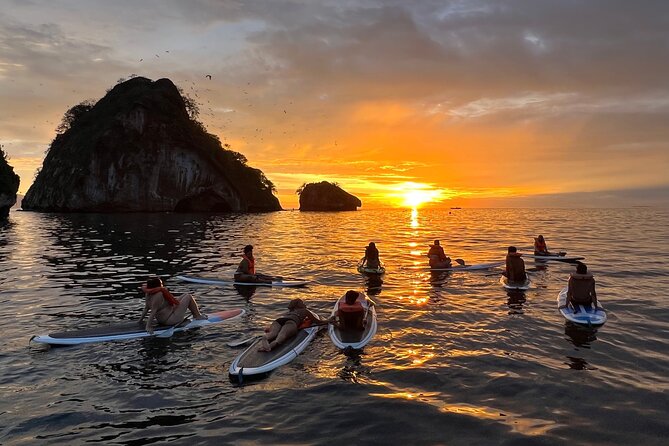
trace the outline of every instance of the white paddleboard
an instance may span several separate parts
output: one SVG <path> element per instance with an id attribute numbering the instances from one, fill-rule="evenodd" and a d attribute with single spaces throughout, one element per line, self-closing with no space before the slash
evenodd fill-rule
<path id="1" fill-rule="evenodd" d="M 365 296 L 366 304 L 366 313 L 365 318 L 366 322 L 364 330 L 343 330 L 339 328 L 334 324 L 329 324 L 328 329 L 328 333 L 334 345 L 341 349 L 349 348 L 356 349 L 362 349 L 365 345 L 369 343 L 374 336 L 377 330 L 377 318 L 375 308 Z M 340 299 L 336 300 L 331 316 L 336 316 L 338 305 Z"/>
<path id="2" fill-rule="evenodd" d="M 544 255 L 524 254 L 523 257 L 531 258 L 537 261 L 559 261 L 570 262 L 575 261 L 582 260 L 586 257 L 580 256 L 554 255 L 545 256 Z"/>
<path id="3" fill-rule="evenodd" d="M 469 265 L 456 265 L 446 268 L 425 268 L 431 271 L 467 271 L 486 270 L 496 268 L 501 266 L 505 264 L 505 262 L 492 262 L 490 263 L 485 263 Z"/>
<path id="4" fill-rule="evenodd" d="M 531 282 L 528 275 L 525 282 L 509 282 L 507 278 L 503 274 L 500 278 L 500 282 L 505 289 L 510 290 L 529 290 L 531 287 Z"/>
<path id="5" fill-rule="evenodd" d="M 358 272 L 365 274 L 376 274 L 380 275 L 385 273 L 385 267 L 383 266 L 378 267 L 380 268 L 371 268 L 360 266 L 357 267 Z"/>
<path id="6" fill-rule="evenodd" d="M 305 280 L 290 280 L 274 281 L 270 283 L 242 282 L 238 282 L 231 280 L 197 277 L 180 275 L 175 277 L 177 279 L 188 282 L 193 283 L 215 285 L 232 285 L 253 286 L 276 287 L 301 287 L 309 283 Z"/>
<path id="7" fill-rule="evenodd" d="M 296 335 L 285 343 L 276 347 L 271 352 L 263 352 L 257 351 L 263 338 L 259 338 L 237 357 L 235 359 L 230 366 L 229 373 L 232 377 L 235 377 L 241 381 L 244 376 L 251 376 L 264 374 L 290 362 L 298 356 L 310 343 L 314 339 L 318 332 L 323 326 L 318 325 L 306 328 L 300 329 Z"/>
<path id="8" fill-rule="evenodd" d="M 245 309 L 233 309 L 209 314 L 207 320 L 195 320 L 187 319 L 177 326 L 159 326 L 155 328 L 153 334 L 149 334 L 145 329 L 147 323 L 137 321 L 108 325 L 95 328 L 76 330 L 35 336 L 30 340 L 35 342 L 54 345 L 74 345 L 99 342 L 133 339 L 151 337 L 169 337 L 174 333 L 221 323 L 245 314 Z"/>
<path id="9" fill-rule="evenodd" d="M 604 309 L 599 305 L 596 311 L 592 306 L 585 307 L 584 305 L 579 305 L 578 312 L 575 313 L 573 308 L 567 305 L 567 292 L 568 288 L 564 287 L 558 294 L 557 301 L 558 308 L 560 312 L 566 320 L 576 324 L 590 326 L 602 326 L 607 320 L 607 315 Z"/>

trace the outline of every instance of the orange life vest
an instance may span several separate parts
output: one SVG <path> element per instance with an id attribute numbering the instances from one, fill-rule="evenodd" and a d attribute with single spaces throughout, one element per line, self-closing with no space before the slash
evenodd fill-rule
<path id="1" fill-rule="evenodd" d="M 535 251 L 538 252 L 546 252 L 547 250 L 547 246 L 545 242 L 545 239 L 542 243 L 538 238 L 536 239 L 535 240 Z"/>
<path id="2" fill-rule="evenodd" d="M 255 271 L 254 260 L 252 260 L 247 256 L 244 253 L 243 258 L 248 261 L 249 267 L 249 274 L 255 274 Z"/>
<path id="3" fill-rule="evenodd" d="M 160 292 L 165 300 L 172 306 L 176 306 L 180 303 L 165 287 L 147 288 L 144 284 L 142 288 L 145 293 L 150 294 L 154 294 Z"/>
<path id="4" fill-rule="evenodd" d="M 345 300 L 341 300 L 339 301 L 338 310 L 339 310 L 343 312 L 364 312 L 364 308 L 359 300 L 357 300 L 352 304 L 350 305 L 345 302 Z"/>

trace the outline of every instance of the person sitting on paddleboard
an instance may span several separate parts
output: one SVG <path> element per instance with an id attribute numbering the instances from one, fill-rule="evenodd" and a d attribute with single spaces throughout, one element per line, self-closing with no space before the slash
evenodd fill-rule
<path id="1" fill-rule="evenodd" d="M 207 316 L 201 313 L 194 297 L 189 294 L 184 294 L 176 298 L 165 288 L 160 278 L 149 278 L 146 283 L 142 285 L 142 290 L 145 294 L 145 306 L 139 321 L 141 323 L 150 311 L 150 315 L 146 323 L 146 331 L 153 334 L 153 326 L 154 318 L 161 325 L 175 325 L 180 323 L 185 319 L 186 310 L 190 310 L 194 318 L 200 320 L 207 319 Z"/>
<path id="2" fill-rule="evenodd" d="M 544 235 L 540 235 L 534 239 L 534 254 L 537 255 L 549 256 L 552 255 L 548 250 L 547 247 L 545 240 L 543 236 Z"/>
<path id="3" fill-rule="evenodd" d="M 253 254 L 253 245 L 245 245 L 243 252 L 243 258 L 240 262 L 234 276 L 235 282 L 248 283 L 271 283 L 273 278 L 260 274 L 256 274 L 255 269 L 255 260 Z"/>
<path id="4" fill-rule="evenodd" d="M 353 290 L 349 290 L 345 294 L 342 299 L 339 300 L 336 315 L 336 320 L 337 326 L 341 329 L 363 330 L 365 325 L 365 313 L 368 305 L 364 294 Z"/>
<path id="5" fill-rule="evenodd" d="M 290 301 L 288 307 L 288 311 L 278 318 L 266 329 L 258 351 L 263 352 L 269 352 L 277 346 L 282 344 L 297 334 L 299 329 L 312 322 L 321 322 L 320 318 L 314 313 L 307 309 L 306 305 L 301 299 L 297 298 Z"/>
<path id="6" fill-rule="evenodd" d="M 379 252 L 376 247 L 374 242 L 370 242 L 368 246 L 366 247 L 365 251 L 365 255 L 361 261 L 361 266 L 365 266 L 370 269 L 378 269 L 380 266 Z"/>
<path id="7" fill-rule="evenodd" d="M 582 262 L 578 262 L 575 274 L 571 272 L 568 284 L 567 299 L 567 304 L 573 306 L 574 312 L 578 312 L 578 306 L 581 305 L 588 306 L 593 305 L 596 310 L 597 308 L 597 300 L 595 288 L 595 281 L 593 275 L 589 273 L 586 265 Z"/>
<path id="8" fill-rule="evenodd" d="M 451 268 L 451 259 L 445 253 L 443 247 L 440 246 L 440 240 L 435 240 L 433 245 L 430 246 L 428 253 L 429 260 L 429 264 L 431 268 Z"/>
<path id="9" fill-rule="evenodd" d="M 509 282 L 524 283 L 527 279 L 527 275 L 525 269 L 525 265 L 520 253 L 518 253 L 516 247 L 512 246 L 508 246 L 508 253 L 506 257 L 506 267 L 503 275 L 507 277 Z"/>

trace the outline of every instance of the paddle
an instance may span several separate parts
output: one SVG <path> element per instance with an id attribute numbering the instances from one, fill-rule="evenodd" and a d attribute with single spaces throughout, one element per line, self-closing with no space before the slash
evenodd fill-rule
<path id="1" fill-rule="evenodd" d="M 160 338 L 168 338 L 173 336 L 174 332 L 176 326 L 172 326 L 169 328 L 164 330 L 159 333 L 154 334 L 155 337 Z"/>

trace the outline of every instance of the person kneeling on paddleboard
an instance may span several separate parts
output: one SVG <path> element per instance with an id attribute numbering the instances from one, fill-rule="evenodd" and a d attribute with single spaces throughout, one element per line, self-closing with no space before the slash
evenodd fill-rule
<path id="1" fill-rule="evenodd" d="M 431 245 L 427 255 L 429 259 L 429 264 L 431 268 L 451 268 L 451 259 L 445 253 L 443 247 L 440 246 L 440 240 L 435 240 L 433 245 Z"/>
<path id="2" fill-rule="evenodd" d="M 201 313 L 194 297 L 189 294 L 184 294 L 176 298 L 165 288 L 160 278 L 149 278 L 146 283 L 142 285 L 142 290 L 146 296 L 145 307 L 139 320 L 140 324 L 150 310 L 150 315 L 146 323 L 146 331 L 153 334 L 153 326 L 154 318 L 161 325 L 176 325 L 182 322 L 185 317 L 186 310 L 190 310 L 194 318 L 200 320 L 207 319 L 207 316 Z"/>
<path id="3" fill-rule="evenodd" d="M 245 245 L 243 252 L 243 258 L 239 264 L 237 270 L 234 275 L 235 282 L 248 283 L 272 283 L 272 278 L 268 276 L 260 274 L 256 274 L 255 269 L 255 260 L 253 254 L 253 245 Z"/>
<path id="4" fill-rule="evenodd" d="M 548 256 L 553 255 L 548 251 L 546 243 L 544 238 L 543 235 L 540 235 L 534 239 L 534 254 L 537 255 Z"/>
<path id="5" fill-rule="evenodd" d="M 367 305 L 365 296 L 361 293 L 353 290 L 348 290 L 343 298 L 339 300 L 336 315 L 336 323 L 339 328 L 343 330 L 364 330 L 365 326 L 365 315 L 368 303 Z"/>
<path id="6" fill-rule="evenodd" d="M 374 242 L 370 242 L 368 246 L 366 247 L 365 251 L 365 255 L 362 259 L 360 265 L 367 268 L 372 269 L 378 269 L 380 266 L 379 252 L 376 247 Z"/>
<path id="7" fill-rule="evenodd" d="M 588 272 L 587 267 L 583 262 L 578 262 L 575 274 L 571 272 L 568 284 L 567 299 L 567 304 L 572 306 L 575 313 L 578 312 L 579 305 L 589 306 L 594 304 L 595 311 L 598 307 L 595 286 L 595 281 L 592 274 Z"/>
<path id="8" fill-rule="evenodd" d="M 527 279 L 527 275 L 525 269 L 525 265 L 520 253 L 518 253 L 516 247 L 512 246 L 508 246 L 508 253 L 506 257 L 506 268 L 503 275 L 507 277 L 508 281 L 514 283 L 524 283 Z"/>
<path id="9" fill-rule="evenodd" d="M 314 313 L 307 309 L 306 305 L 301 299 L 297 298 L 290 301 L 288 307 L 289 311 L 278 318 L 266 329 L 258 351 L 264 352 L 268 352 L 297 334 L 300 328 L 305 328 L 313 322 L 321 322 L 320 318 Z"/>

